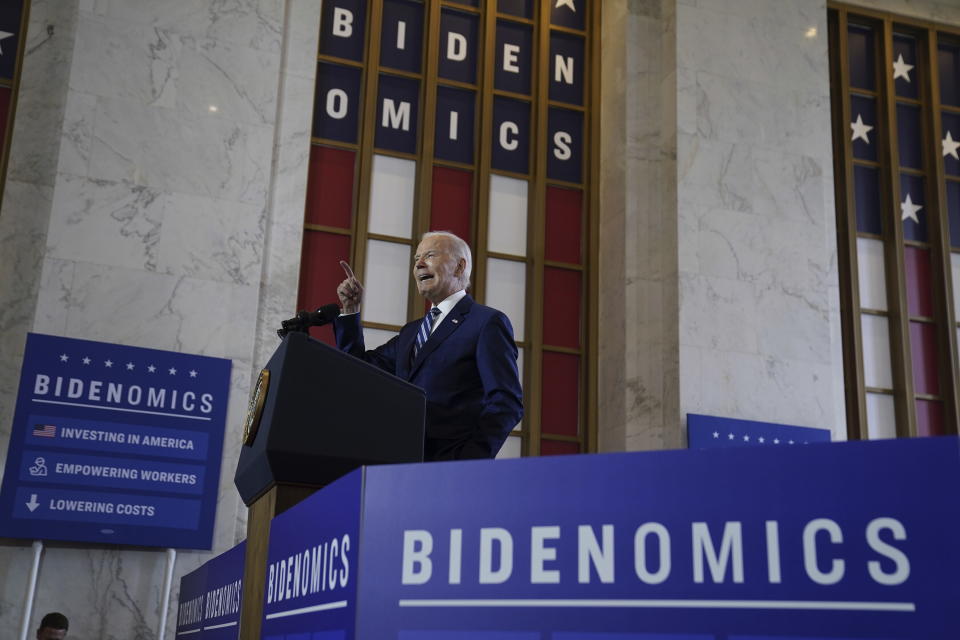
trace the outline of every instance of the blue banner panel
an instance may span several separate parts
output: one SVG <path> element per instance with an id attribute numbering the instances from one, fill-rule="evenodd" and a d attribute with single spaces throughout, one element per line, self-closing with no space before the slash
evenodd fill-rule
<path id="1" fill-rule="evenodd" d="M 901 167 L 922 170 L 923 166 L 922 126 L 920 119 L 920 107 L 910 104 L 898 103 L 896 107 L 897 121 L 899 159 Z"/>
<path id="2" fill-rule="evenodd" d="M 21 38 L 20 28 L 23 5 L 23 0 L 7 0 L 0 4 L 0 78 L 12 80 L 15 70 L 19 42 Z"/>
<path id="3" fill-rule="evenodd" d="M 960 439 L 946 437 L 759 448 L 753 447 L 370 467 L 366 469 L 357 638 L 468 638 L 526 637 L 530 633 L 546 638 L 606 640 L 732 637 L 955 640 L 960 634 L 956 603 L 960 597 L 960 547 L 954 543 L 960 522 L 960 502 L 930 487 L 956 487 L 960 481 Z"/>
<path id="4" fill-rule="evenodd" d="M 421 67 L 423 18 L 423 4 L 409 0 L 384 0 L 383 11 L 383 22 L 381 38 L 381 51 L 380 62 L 381 66 L 412 72 L 419 74 Z"/>
<path id="5" fill-rule="evenodd" d="M 947 204 L 949 220 L 950 242 L 952 248 L 956 249 L 960 249 L 960 183 L 953 181 L 946 181 Z"/>
<path id="6" fill-rule="evenodd" d="M 414 79 L 386 74 L 380 74 L 377 113 L 377 122 L 375 132 L 375 144 L 377 148 L 409 153 L 416 153 L 418 137 L 417 132 L 418 123 L 419 81 Z"/>
<path id="7" fill-rule="evenodd" d="M 517 16 L 530 19 L 533 19 L 533 0 L 496 0 L 498 12 Z"/>
<path id="8" fill-rule="evenodd" d="M 870 27 L 851 24 L 848 28 L 848 61 L 850 82 L 851 86 L 874 91 L 875 85 L 874 50 L 874 30 Z"/>
<path id="9" fill-rule="evenodd" d="M 443 8 L 441 12 L 440 29 L 440 44 L 438 74 L 439 78 L 475 84 L 476 80 L 478 31 L 479 17 L 474 14 Z"/>
<path id="10" fill-rule="evenodd" d="M 211 547 L 232 363 L 224 359 L 36 334 L 28 335 L 0 502 L 0 536 L 201 549 Z"/>
<path id="11" fill-rule="evenodd" d="M 549 145 L 547 157 L 547 174 L 549 179 L 578 183 L 582 181 L 583 141 L 583 116 L 582 112 L 550 107 L 548 114 L 548 135 Z"/>
<path id="12" fill-rule="evenodd" d="M 313 639 L 352 638 L 358 609 L 357 598 L 361 488 L 363 475 L 361 470 L 355 470 L 273 519 L 271 525 L 264 602 L 264 618 L 261 635 L 264 640 L 291 640 L 302 637 Z"/>
<path id="13" fill-rule="evenodd" d="M 831 431 L 823 429 L 727 418 L 687 413 L 688 448 L 694 449 L 749 446 L 790 446 L 831 441 Z"/>
<path id="14" fill-rule="evenodd" d="M 855 158 L 877 161 L 878 135 L 876 112 L 876 98 L 857 95 L 851 95 L 851 133 L 853 154 Z"/>
<path id="15" fill-rule="evenodd" d="M 493 169 L 527 174 L 529 163 L 530 123 L 530 104 L 526 102 L 495 96 L 494 101 L 492 160 Z"/>
<path id="16" fill-rule="evenodd" d="M 243 542 L 205 563 L 207 570 L 203 617 L 203 640 L 237 640 L 239 633 L 239 625 L 242 597 L 242 582 L 246 544 Z"/>
<path id="17" fill-rule="evenodd" d="M 552 0 L 550 7 L 551 16 L 550 21 L 552 25 L 567 27 L 581 30 L 585 28 L 585 24 L 586 14 L 588 10 L 587 4 L 587 0 Z"/>
<path id="18" fill-rule="evenodd" d="M 435 134 L 435 157 L 445 160 L 473 164 L 474 160 L 474 121 L 476 92 L 439 85 L 437 89 L 437 110 Z"/>
<path id="19" fill-rule="evenodd" d="M 357 144 L 358 134 L 361 82 L 361 70 L 357 68 L 319 62 L 317 71 L 312 134 L 315 137 Z"/>
<path id="20" fill-rule="evenodd" d="M 854 165 L 855 201 L 857 220 L 857 231 L 880 235 L 882 231 L 882 223 L 880 199 L 880 183 L 879 172 L 877 168 L 858 165 Z"/>
<path id="21" fill-rule="evenodd" d="M 322 5 L 319 50 L 321 54 L 343 58 L 359 62 L 363 61 L 364 52 L 366 0 L 326 0 Z"/>
<path id="22" fill-rule="evenodd" d="M 207 580 L 207 564 L 205 563 L 195 570 L 183 576 L 180 581 L 176 633 L 176 638 L 189 637 L 193 640 L 202 640 L 204 607 L 204 602 Z"/>
<path id="23" fill-rule="evenodd" d="M 918 86 L 920 82 L 917 66 L 916 51 L 916 39 L 911 35 L 894 33 L 893 40 L 893 58 L 895 62 L 893 73 L 895 90 L 898 97 L 918 98 L 919 94 Z"/>
<path id="24" fill-rule="evenodd" d="M 925 206 L 925 186 L 923 177 L 905 173 L 900 173 L 900 180 L 901 189 L 900 194 L 901 202 L 897 208 L 899 216 L 902 222 L 904 239 L 924 242 L 928 242 L 928 212 Z"/>
<path id="25" fill-rule="evenodd" d="M 941 154 L 944 160 L 944 169 L 947 174 L 953 176 L 960 176 L 960 144 L 956 144 L 960 139 L 960 115 L 950 112 L 942 111 L 941 116 L 943 139 L 941 142 Z"/>
<path id="26" fill-rule="evenodd" d="M 503 20 L 498 20 L 496 28 L 496 39 L 495 58 L 496 62 L 494 80 L 495 89 L 527 95 L 530 93 L 533 44 L 532 27 L 526 24 Z"/>
<path id="27" fill-rule="evenodd" d="M 550 100 L 571 103 L 579 106 L 583 105 L 584 44 L 583 37 L 561 32 L 552 32 L 550 36 L 550 73 L 549 96 Z"/>

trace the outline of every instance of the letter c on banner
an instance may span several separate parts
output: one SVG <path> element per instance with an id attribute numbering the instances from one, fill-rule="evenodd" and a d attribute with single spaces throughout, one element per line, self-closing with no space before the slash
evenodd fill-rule
<path id="1" fill-rule="evenodd" d="M 500 133 L 499 137 L 500 145 L 504 150 L 511 151 L 516 150 L 518 146 L 518 140 L 519 128 L 516 123 L 509 121 L 504 121 L 500 127 Z M 508 132 L 513 134 L 512 139 L 508 137 Z"/>

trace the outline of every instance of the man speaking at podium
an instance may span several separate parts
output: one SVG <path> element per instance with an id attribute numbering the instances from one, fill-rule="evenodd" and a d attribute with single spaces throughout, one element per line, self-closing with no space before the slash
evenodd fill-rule
<path id="1" fill-rule="evenodd" d="M 406 324 L 397 336 L 374 350 L 365 350 L 359 314 L 364 289 L 346 262 L 340 262 L 347 276 L 337 289 L 343 313 L 333 322 L 337 345 L 342 350 L 424 389 L 426 394 L 426 427 L 424 457 L 426 461 L 484 458 L 494 458 L 510 432 L 519 422 L 523 414 L 521 389 L 516 362 L 517 351 L 510 322 L 502 312 L 475 302 L 466 292 L 471 272 L 471 252 L 466 242 L 449 232 L 425 233 L 417 249 L 413 266 L 413 274 L 419 293 L 433 304 L 426 317 Z"/>

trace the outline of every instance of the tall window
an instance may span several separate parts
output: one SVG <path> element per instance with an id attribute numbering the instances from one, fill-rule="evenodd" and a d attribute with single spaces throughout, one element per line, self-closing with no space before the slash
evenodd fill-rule
<path id="1" fill-rule="evenodd" d="M 501 310 L 511 319 L 518 346 L 526 416 L 505 444 L 501 456 L 577 453 L 595 449 L 595 369 L 587 363 L 595 341 L 596 289 L 591 261 L 595 256 L 595 216 L 590 215 L 595 175 L 590 174 L 591 108 L 597 97 L 593 30 L 600 3 L 591 1 L 473 0 L 423 2 L 418 0 L 325 0 L 322 13 L 299 303 L 301 309 L 330 301 L 343 274 L 337 260 L 348 259 L 366 288 L 362 320 L 368 349 L 388 341 L 406 322 L 423 316 L 425 307 L 411 281 L 412 254 L 422 232 L 450 229 L 470 243 L 474 259 L 471 293 L 477 300 Z M 332 342 L 329 329 L 315 335 Z"/>
<path id="2" fill-rule="evenodd" d="M 848 431 L 851 439 L 956 434 L 958 429 L 958 310 L 960 306 L 960 106 L 960 30 L 832 3 L 829 12 L 834 148 Z"/>

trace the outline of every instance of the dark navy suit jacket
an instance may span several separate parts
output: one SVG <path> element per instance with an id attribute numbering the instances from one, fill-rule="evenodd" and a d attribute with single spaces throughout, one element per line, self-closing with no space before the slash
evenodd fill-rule
<path id="1" fill-rule="evenodd" d="M 517 351 L 510 322 L 502 312 L 477 303 L 468 295 L 460 300 L 432 333 L 413 363 L 410 359 L 421 318 L 402 327 L 398 336 L 376 349 L 367 351 L 364 345 L 359 314 L 341 316 L 333 322 L 337 344 L 340 349 L 424 389 L 426 393 L 425 461 L 494 457 L 509 434 L 523 416 L 522 394 L 517 367 Z"/>

